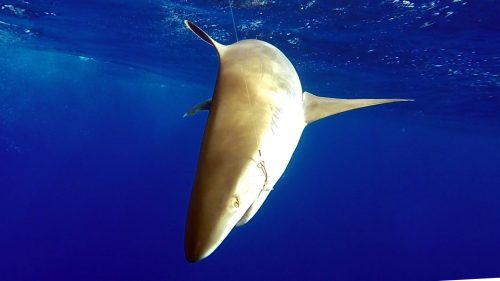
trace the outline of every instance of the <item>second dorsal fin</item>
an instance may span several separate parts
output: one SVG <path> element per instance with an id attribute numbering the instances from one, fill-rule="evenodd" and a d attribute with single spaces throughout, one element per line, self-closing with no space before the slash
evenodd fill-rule
<path id="1" fill-rule="evenodd" d="M 189 20 L 185 20 L 184 22 L 187 28 L 189 29 L 204 41 L 213 46 L 217 51 L 219 55 L 219 56 L 223 54 L 224 49 L 226 46 L 222 44 L 219 43 L 213 39 L 204 31 L 199 27 L 190 21 Z"/>

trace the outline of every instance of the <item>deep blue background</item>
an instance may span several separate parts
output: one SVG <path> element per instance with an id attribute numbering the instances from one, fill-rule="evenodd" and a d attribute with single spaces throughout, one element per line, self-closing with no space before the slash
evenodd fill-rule
<path id="1" fill-rule="evenodd" d="M 234 230 L 214 254 L 198 264 L 187 264 L 183 252 L 184 222 L 206 115 L 183 119 L 182 114 L 196 103 L 211 96 L 218 63 L 214 51 L 184 28 L 181 21 L 188 17 L 226 45 L 235 40 L 227 1 L 105 1 L 0 1 L 0 280 L 428 280 L 500 277 L 500 26 L 498 1 L 234 1 L 235 18 L 240 38 L 257 38 L 271 42 L 283 50 L 297 68 L 305 90 L 329 97 L 387 97 L 416 98 L 416 102 L 375 107 L 341 114 L 308 126 L 290 165 L 266 203 L 250 223 Z"/>

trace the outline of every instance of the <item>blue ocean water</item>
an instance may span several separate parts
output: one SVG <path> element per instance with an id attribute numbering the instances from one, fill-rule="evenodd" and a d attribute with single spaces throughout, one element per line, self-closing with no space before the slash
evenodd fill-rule
<path id="1" fill-rule="evenodd" d="M 52 0 L 14 1 L 0 1 L 0 280 L 431 280 L 500 277 L 500 28 L 500 2 L 459 0 L 319 1 L 233 0 L 234 16 L 239 39 L 256 38 L 270 42 L 282 50 L 297 68 L 304 89 L 317 95 L 350 98 L 413 98 L 415 102 L 380 106 L 340 114 L 308 126 L 286 172 L 254 219 L 243 227 L 236 228 L 213 255 L 196 264 L 186 263 L 183 251 L 184 222 L 207 114 L 182 119 L 183 112 L 212 95 L 218 65 L 216 53 L 184 27 L 182 20 L 192 20 L 225 45 L 236 41 L 228 1 L 160 1 L 104 0 L 70 1 Z"/>

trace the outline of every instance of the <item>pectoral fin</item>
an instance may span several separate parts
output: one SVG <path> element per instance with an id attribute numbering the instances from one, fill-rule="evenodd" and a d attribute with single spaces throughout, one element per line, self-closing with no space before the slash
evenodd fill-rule
<path id="1" fill-rule="evenodd" d="M 211 102 L 213 100 L 209 99 L 205 101 L 198 104 L 193 107 L 187 112 L 182 116 L 184 117 L 191 116 L 201 111 L 208 111 L 210 110 Z"/>
<path id="2" fill-rule="evenodd" d="M 305 120 L 307 124 L 332 115 L 351 110 L 370 106 L 388 103 L 408 101 L 414 101 L 409 99 L 343 99 L 319 97 L 307 92 L 303 92 L 303 103 L 305 115 Z"/>

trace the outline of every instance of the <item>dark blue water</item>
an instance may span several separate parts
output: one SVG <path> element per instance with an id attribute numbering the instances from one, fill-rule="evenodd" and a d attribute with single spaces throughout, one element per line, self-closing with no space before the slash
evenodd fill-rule
<path id="1" fill-rule="evenodd" d="M 234 13 L 239 37 L 264 39 L 280 48 L 297 68 L 304 89 L 321 96 L 354 98 L 373 97 L 416 98 L 416 102 L 381 106 L 345 113 L 314 123 L 306 129 L 287 171 L 255 218 L 245 226 L 234 230 L 214 254 L 198 264 L 187 264 L 183 251 L 184 225 L 206 114 L 182 119 L 189 107 L 211 96 L 217 69 L 217 57 L 213 50 L 183 27 L 182 19 L 193 20 L 222 43 L 230 44 L 235 38 L 227 1 L 93 1 L 5 1 L 0 2 L 0 280 L 431 280 L 500 277 L 500 4 L 494 0 L 474 1 L 304 1 L 234 0 Z"/>

